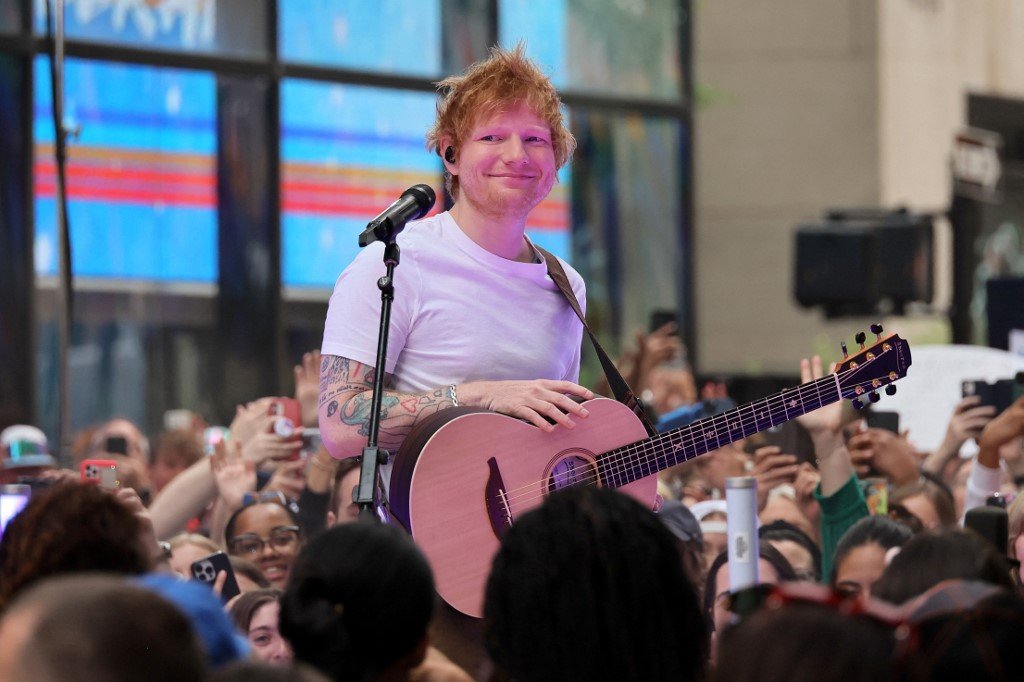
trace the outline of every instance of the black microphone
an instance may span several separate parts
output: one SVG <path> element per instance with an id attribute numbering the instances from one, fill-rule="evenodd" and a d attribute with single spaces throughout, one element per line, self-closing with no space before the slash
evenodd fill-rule
<path id="1" fill-rule="evenodd" d="M 389 241 L 398 235 L 409 221 L 420 218 L 428 213 L 435 203 L 435 193 L 431 187 L 425 184 L 418 184 L 404 191 L 401 197 L 368 223 L 366 228 L 359 237 L 359 246 L 364 247 L 375 241 Z"/>

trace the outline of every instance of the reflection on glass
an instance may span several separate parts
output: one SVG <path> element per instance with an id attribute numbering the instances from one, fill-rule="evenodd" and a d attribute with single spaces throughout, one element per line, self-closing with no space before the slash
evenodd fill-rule
<path id="1" fill-rule="evenodd" d="M 67 38 L 95 42 L 134 45 L 147 48 L 209 52 L 237 55 L 265 54 L 267 0 L 65 0 L 65 29 Z M 34 28 L 37 33 L 46 33 L 46 5 L 53 0 L 34 0 Z"/>
<path id="2" fill-rule="evenodd" d="M 67 189 L 75 275 L 108 280 L 120 278 L 213 283 L 217 275 L 217 232 L 215 161 L 215 89 L 212 75 L 197 72 L 69 59 L 66 67 L 65 124 L 81 133 L 68 147 Z M 48 61 L 39 57 L 35 70 L 35 126 L 36 272 L 41 275 L 56 275 L 58 261 L 55 192 L 54 134 Z"/>
<path id="3" fill-rule="evenodd" d="M 287 61 L 411 75 L 438 76 L 441 70 L 441 0 L 288 0 L 280 3 L 279 51 L 282 59 Z"/>
<path id="4" fill-rule="evenodd" d="M 588 293 L 588 319 L 594 319 L 593 329 L 611 342 L 618 338 L 632 338 L 633 332 L 646 329 L 650 310 L 678 308 L 678 282 L 684 278 L 681 242 L 683 208 L 680 201 L 681 173 L 686 172 L 681 159 L 681 124 L 675 119 L 646 118 L 635 114 L 609 114 L 573 108 L 573 129 L 580 143 L 575 162 L 574 202 L 579 214 L 573 237 L 574 265 L 586 278 Z"/>
<path id="5" fill-rule="evenodd" d="M 431 94 L 292 80 L 282 83 L 282 178 L 283 182 L 282 273 L 284 286 L 329 288 L 358 250 L 357 237 L 369 220 L 395 200 L 412 184 L 427 183 L 434 187 L 439 198 L 434 210 L 441 210 L 441 160 L 425 150 L 424 134 L 435 118 L 435 97 Z"/>
<path id="6" fill-rule="evenodd" d="M 500 43 L 508 48 L 524 40 L 529 55 L 543 65 L 558 87 L 573 90 L 677 100 L 681 93 L 680 30 L 680 3 L 676 0 L 646 0 L 642 2 L 615 0 L 499 0 L 499 19 Z"/>

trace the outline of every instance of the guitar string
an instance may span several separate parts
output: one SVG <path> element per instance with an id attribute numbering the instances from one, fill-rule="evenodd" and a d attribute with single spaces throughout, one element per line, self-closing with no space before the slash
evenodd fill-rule
<path id="1" fill-rule="evenodd" d="M 803 392 L 814 389 L 818 403 L 817 407 L 804 410 L 801 414 L 812 411 L 824 406 L 821 400 L 821 387 L 826 384 L 835 384 L 839 395 L 829 403 L 836 402 L 842 398 L 842 385 L 843 378 L 850 374 L 862 371 L 892 351 L 886 350 L 857 367 L 853 367 L 838 373 L 833 373 L 789 389 L 784 389 L 776 395 L 757 400 L 721 414 L 713 416 L 709 419 L 701 420 L 697 423 L 630 444 L 626 445 L 603 454 L 607 455 L 613 452 L 620 451 L 620 465 L 615 466 L 608 470 L 609 477 L 618 475 L 639 468 L 633 464 L 625 462 L 624 455 L 636 454 L 641 450 L 652 449 L 651 443 L 655 440 L 672 441 L 668 436 L 673 435 L 679 436 L 680 441 L 684 440 L 683 431 L 689 432 L 690 439 L 696 442 L 696 426 L 711 420 L 713 426 L 715 420 L 721 418 L 728 427 L 728 413 L 735 410 L 740 418 L 741 431 L 744 438 L 748 435 L 744 432 L 750 424 L 742 414 L 743 410 L 749 409 L 752 417 L 754 426 L 757 426 L 758 418 L 753 407 L 763 401 L 768 409 L 770 426 L 774 426 L 774 418 L 778 411 L 777 406 L 772 407 L 773 402 L 778 404 L 781 398 L 782 413 L 785 417 L 780 423 L 790 420 L 786 406 L 786 394 L 790 392 L 790 398 L 794 394 L 799 397 L 801 403 L 804 403 Z M 510 499 L 522 491 L 531 490 L 538 484 L 543 486 L 546 481 L 535 481 L 506 492 L 506 499 Z M 651 461 L 649 457 L 644 460 L 638 460 L 637 464 L 648 464 L 648 473 L 638 478 L 642 478 L 651 475 L 657 471 L 651 471 L 649 465 Z M 695 453 L 691 456 L 686 456 L 684 445 L 684 461 L 699 456 L 715 449 L 710 447 L 703 453 Z M 722 447 L 721 439 L 717 436 L 717 429 L 712 429 L 718 447 Z M 707 434 L 701 425 L 701 435 L 704 439 L 705 445 L 709 445 Z M 880 377 L 876 376 L 872 379 L 861 382 L 860 386 L 867 386 Z M 600 471 L 593 476 L 593 480 L 600 478 Z M 764 428 L 755 428 L 753 434 Z M 736 438 L 725 443 L 727 444 L 740 439 Z M 661 456 L 670 456 L 667 452 Z M 591 481 L 581 481 L 587 484 Z M 654 459 L 661 459 L 660 455 Z M 734 422 L 733 429 L 737 428 Z M 762 419 L 764 414 L 762 410 Z"/>
<path id="2" fill-rule="evenodd" d="M 648 473 L 638 476 L 634 480 L 654 474 L 657 470 L 651 470 L 651 463 L 669 454 L 649 456 L 627 463 L 627 456 L 654 449 L 653 441 L 670 442 L 687 440 L 682 434 L 687 431 L 691 442 L 695 445 L 702 436 L 705 445 L 711 446 L 707 433 L 701 425 L 699 437 L 696 424 L 663 434 L 615 449 L 604 455 L 614 452 L 618 454 L 616 463 L 606 468 L 607 474 L 604 478 L 609 479 L 628 472 L 641 471 L 643 466 L 648 466 Z M 544 495 L 545 480 L 531 482 L 511 491 L 507 491 L 505 497 L 509 504 L 527 502 L 537 499 L 537 485 L 541 486 L 540 495 Z M 805 385 L 784 391 L 776 397 L 776 401 L 788 392 L 795 392 L 802 397 L 802 393 L 813 389 L 816 395 L 818 406 L 811 409 L 817 409 L 825 405 L 821 401 L 821 384 L 832 384 L 833 380 L 831 375 Z M 739 425 L 746 438 L 746 429 L 752 425 L 756 427 L 759 421 L 755 407 L 761 401 L 759 400 L 738 408 Z M 782 410 L 773 409 L 770 403 L 771 397 L 764 399 L 770 424 L 774 425 L 775 415 L 788 416 L 783 399 Z M 600 471 L 594 471 L 598 467 L 590 466 L 591 472 L 580 478 L 576 483 L 587 485 L 597 482 L 602 477 Z M 684 462 L 716 449 L 716 447 L 711 447 L 699 454 L 693 448 L 693 455 L 688 454 L 685 445 L 683 446 Z M 728 419 L 722 415 L 715 415 L 709 420 L 713 422 L 720 417 L 729 425 Z M 724 447 L 714 429 L 717 447 Z M 742 412 L 750 411 L 752 419 L 742 416 Z M 765 411 L 761 410 L 761 421 L 764 417 Z M 733 427 L 738 426 L 734 420 Z M 734 442 L 737 438 L 725 443 Z M 781 419 L 781 423 L 789 419 Z M 762 429 L 755 429 L 754 433 Z M 524 499 L 527 494 L 530 498 Z"/>
<path id="3" fill-rule="evenodd" d="M 672 455 L 667 452 L 658 453 L 651 442 L 660 438 L 656 436 L 609 452 L 618 452 L 617 462 L 610 468 L 606 467 L 607 475 L 601 477 L 600 466 L 596 463 L 590 467 L 590 472 L 574 483 L 591 485 L 603 478 L 607 480 L 615 478 L 624 473 L 638 472 L 643 474 L 626 483 L 614 486 L 620 487 L 654 474 L 658 472 L 657 462 Z M 781 410 L 771 405 L 772 396 L 764 399 L 770 426 L 774 426 L 774 417 L 778 415 L 786 417 L 778 423 L 790 421 L 785 403 L 786 393 L 790 399 L 796 394 L 804 404 L 803 392 L 814 390 L 818 405 L 801 413 L 809 412 L 842 399 L 841 392 L 836 399 L 823 404 L 821 393 L 822 384 L 830 384 L 837 380 L 837 376 L 833 374 L 803 385 L 782 391 L 775 398 L 776 402 L 781 397 Z M 547 480 L 540 480 L 531 482 L 505 494 L 505 498 L 510 511 L 514 504 L 520 505 L 531 502 L 544 496 Z M 746 428 L 752 425 L 757 426 L 759 419 L 754 408 L 760 401 L 754 401 L 744 408 L 734 408 L 739 410 L 741 430 L 746 438 Z M 695 444 L 698 440 L 696 427 L 682 427 L 680 430 L 663 434 L 660 440 L 672 443 L 684 430 L 690 432 L 690 440 Z M 699 454 L 694 447 L 692 455 L 687 452 L 687 448 L 683 445 L 683 461 L 688 461 L 718 448 L 712 446 Z M 632 462 L 626 462 L 627 456 L 637 454 L 644 451 L 651 451 L 647 455 Z M 707 433 L 701 425 L 700 434 L 706 446 L 710 446 Z M 717 429 L 712 429 L 718 447 L 723 447 Z M 728 427 L 730 421 L 722 415 L 715 415 L 709 421 L 713 422 L 720 416 Z M 752 420 L 740 414 L 750 408 Z M 861 388 L 871 385 L 871 380 L 860 383 Z M 647 469 L 646 475 L 642 473 L 645 465 Z M 765 411 L 761 410 L 762 422 Z M 735 442 L 737 438 L 725 443 Z M 753 433 L 764 429 L 756 429 Z M 809 399 L 806 404 L 812 404 Z"/>
<path id="4" fill-rule="evenodd" d="M 610 475 L 601 477 L 600 471 L 596 471 L 591 466 L 591 472 L 579 479 L 575 484 L 592 485 L 603 479 L 607 480 L 613 477 L 626 472 L 639 472 L 640 474 L 625 483 L 620 483 L 610 487 L 620 488 L 628 484 L 657 473 L 657 461 L 665 456 L 651 453 L 655 456 L 646 456 L 631 463 L 612 469 Z M 546 493 L 546 480 L 540 480 L 520 487 L 521 492 L 515 495 L 505 495 L 510 514 L 514 512 L 513 507 L 527 504 L 544 497 Z M 683 461 L 688 461 L 712 451 L 717 448 L 712 447 L 702 452 L 693 450 L 692 454 L 684 452 Z M 625 447 L 620 452 L 621 457 L 631 454 L 637 454 L 637 451 L 651 449 L 647 447 Z M 648 467 L 648 473 L 642 473 L 644 465 Z M 655 466 L 650 466 L 653 461 Z"/>

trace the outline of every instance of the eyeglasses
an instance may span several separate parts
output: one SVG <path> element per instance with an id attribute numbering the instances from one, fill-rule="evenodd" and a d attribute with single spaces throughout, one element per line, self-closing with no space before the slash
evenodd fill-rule
<path id="1" fill-rule="evenodd" d="M 264 539 L 253 533 L 247 533 L 231 538 L 228 542 L 228 547 L 231 554 L 239 556 L 254 556 L 260 554 L 267 544 L 279 552 L 294 549 L 298 542 L 300 535 L 300 528 L 296 526 L 279 526 L 272 530 L 269 537 Z"/>

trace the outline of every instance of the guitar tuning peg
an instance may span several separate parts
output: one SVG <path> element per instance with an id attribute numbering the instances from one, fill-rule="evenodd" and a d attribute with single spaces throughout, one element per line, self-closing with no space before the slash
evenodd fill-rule
<path id="1" fill-rule="evenodd" d="M 895 395 L 897 390 L 896 386 L 892 384 L 888 384 L 885 389 L 885 393 L 890 396 Z"/>
<path id="2" fill-rule="evenodd" d="M 863 332 L 857 332 L 855 339 L 856 343 L 860 344 L 862 351 L 863 349 L 866 338 L 866 334 Z"/>
<path id="3" fill-rule="evenodd" d="M 854 399 L 853 401 L 852 399 L 852 404 L 855 409 L 859 410 L 863 409 L 865 405 L 864 404 L 861 399 Z"/>
<path id="4" fill-rule="evenodd" d="M 843 358 L 845 359 L 849 356 L 847 346 L 845 342 L 846 341 L 841 341 L 841 347 Z"/>
<path id="5" fill-rule="evenodd" d="M 870 327 L 870 331 L 874 334 L 880 339 L 883 328 L 881 324 L 874 323 Z"/>
<path id="6" fill-rule="evenodd" d="M 873 391 L 868 394 L 871 403 L 878 403 L 880 399 L 880 397 L 877 392 Z"/>

